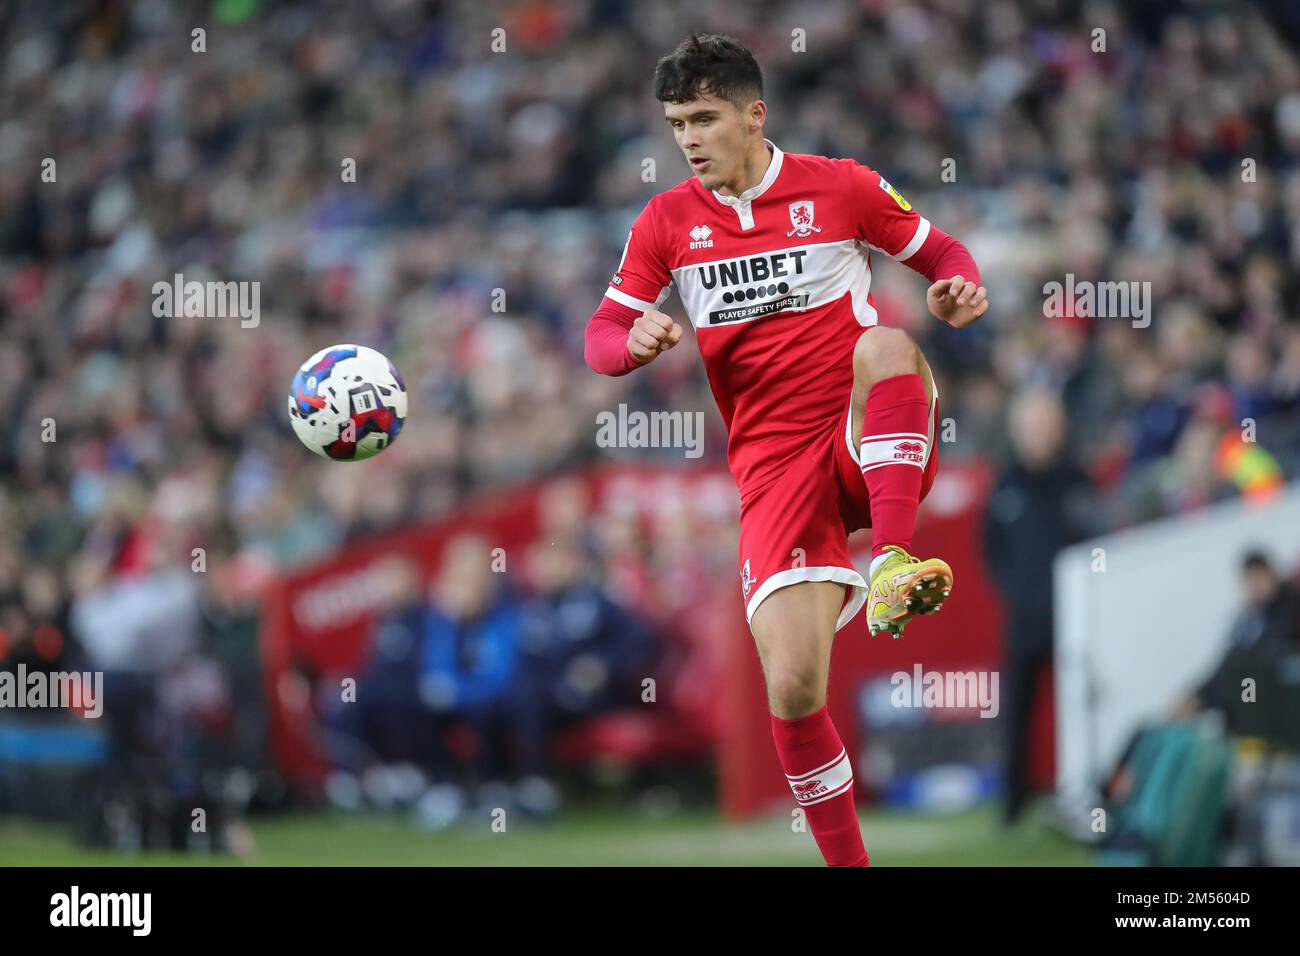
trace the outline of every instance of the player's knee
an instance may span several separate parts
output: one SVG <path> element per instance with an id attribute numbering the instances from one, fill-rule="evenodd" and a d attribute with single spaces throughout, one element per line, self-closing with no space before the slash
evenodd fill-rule
<path id="1" fill-rule="evenodd" d="M 802 667 L 795 665 L 773 666 L 767 680 L 769 703 L 772 712 L 782 719 L 792 719 L 812 713 L 821 705 L 825 687 L 820 686 L 816 667 Z"/>
<path id="2" fill-rule="evenodd" d="M 919 348 L 910 336 L 901 329 L 876 326 L 865 330 L 860 334 L 855 346 L 853 359 L 855 376 L 859 381 L 877 381 L 897 375 L 917 373 L 920 369 L 921 356 Z"/>

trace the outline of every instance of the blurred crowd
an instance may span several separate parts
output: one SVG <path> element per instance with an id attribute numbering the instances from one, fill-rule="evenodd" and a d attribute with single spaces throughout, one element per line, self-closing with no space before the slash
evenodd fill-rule
<path id="1" fill-rule="evenodd" d="M 732 595 L 734 516 L 723 475 L 676 487 L 683 493 L 677 505 L 646 504 L 664 478 L 627 473 L 609 480 L 598 495 L 582 476 L 551 480 L 536 490 L 537 530 L 522 547 L 493 547 L 498 538 L 481 531 L 460 531 L 442 547 L 436 572 L 427 577 L 409 556 L 385 556 L 369 576 L 381 593 L 376 623 L 359 667 L 349 665 L 312 675 L 328 767 L 323 796 L 339 809 L 411 809 L 418 825 L 435 830 L 499 808 L 535 819 L 549 818 L 561 804 L 558 758 L 574 754 L 628 770 L 672 757 L 705 757 L 715 741 L 722 650 L 716 608 L 733 606 L 716 598 L 719 591 Z M 590 720 L 601 716 L 614 718 L 599 728 Z"/>
<path id="2" fill-rule="evenodd" d="M 0 23 L 0 605 L 0 665 L 88 660 L 187 675 L 178 708 L 236 694 L 238 670 L 190 666 L 255 633 L 257 587 L 276 571 L 322 557 L 355 537 L 453 511 L 464 499 L 597 458 L 595 414 L 618 406 L 706 412 L 705 457 L 722 462 L 726 443 L 704 376 L 688 351 L 624 380 L 592 375 L 582 363 L 582 336 L 636 214 L 650 197 L 689 176 L 650 92 L 654 62 L 692 29 L 735 34 L 751 45 L 767 76 L 768 136 L 786 151 L 854 157 L 883 172 L 923 214 L 972 248 L 994 307 L 975 328 L 958 333 L 927 317 L 922 279 L 890 263 L 874 272 L 882 321 L 910 329 L 930 358 L 955 435 L 945 456 L 1010 457 L 1007 400 L 1029 386 L 1067 427 L 1061 443 L 1088 492 L 1088 534 L 1193 509 L 1234 493 L 1262 494 L 1300 472 L 1300 323 L 1294 313 L 1300 257 L 1300 17 L 1285 4 L 1073 3 L 1066 0 L 801 3 L 624 4 L 610 0 L 489 4 L 233 2 L 85 2 L 5 6 Z M 284 408 L 291 374 L 307 356 L 335 342 L 364 342 L 390 355 L 411 390 L 410 419 L 394 448 L 363 469 L 318 461 L 292 438 Z M 1154 315 L 1144 328 L 1124 318 L 1044 317 L 1045 283 L 1075 281 L 1150 281 Z M 259 281 L 260 319 L 157 317 L 152 287 L 180 273 L 188 280 Z M 433 634 L 436 601 L 393 627 Z"/>
<path id="3" fill-rule="evenodd" d="M 340 694 L 326 716 L 332 771 L 326 782 L 326 796 L 341 808 L 414 804 L 418 821 L 430 828 L 446 827 L 474 808 L 518 810 L 541 819 L 558 809 L 560 795 L 553 782 L 552 748 L 558 732 L 588 717 L 636 704 L 657 644 L 645 620 L 618 603 L 595 583 L 578 539 L 532 546 L 530 588 L 525 593 L 491 570 L 489 541 L 466 535 L 451 542 L 438 575 L 426 592 L 414 563 L 395 558 L 384 574 L 392 583 L 368 660 L 350 700 Z M 465 753 L 453 753 L 451 732 L 460 725 L 473 732 Z"/>

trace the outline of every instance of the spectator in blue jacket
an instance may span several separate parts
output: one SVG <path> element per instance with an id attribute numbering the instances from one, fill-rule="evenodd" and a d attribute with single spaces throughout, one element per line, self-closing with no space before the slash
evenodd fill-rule
<path id="1" fill-rule="evenodd" d="M 494 809 L 508 802 L 508 780 L 513 776 L 512 757 L 513 693 L 517 677 L 521 618 L 518 603 L 495 579 L 490 545 L 481 537 L 466 535 L 449 542 L 441 571 L 434 583 L 429 606 L 423 617 L 418 676 L 418 696 L 433 717 L 426 728 L 436 755 L 435 768 L 444 772 L 452 767 L 445 746 L 445 732 L 457 723 L 471 728 L 477 741 L 471 768 L 480 804 Z"/>

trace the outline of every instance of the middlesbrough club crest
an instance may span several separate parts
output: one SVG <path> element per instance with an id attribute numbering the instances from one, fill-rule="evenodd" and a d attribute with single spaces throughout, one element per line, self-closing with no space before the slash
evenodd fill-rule
<path id="1" fill-rule="evenodd" d="M 753 583 L 750 568 L 750 560 L 746 559 L 742 569 L 741 580 L 743 596 L 747 599 L 748 595 Z"/>
<path id="2" fill-rule="evenodd" d="M 793 228 L 787 233 L 787 237 L 795 236 L 806 237 L 815 232 L 819 233 L 822 231 L 821 227 L 814 225 L 814 202 L 810 200 L 804 200 L 789 204 L 789 214 Z"/>

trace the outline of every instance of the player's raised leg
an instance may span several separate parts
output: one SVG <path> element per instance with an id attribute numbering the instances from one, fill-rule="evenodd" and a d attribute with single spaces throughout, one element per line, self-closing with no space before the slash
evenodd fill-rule
<path id="1" fill-rule="evenodd" d="M 764 671 L 773 733 L 778 755 L 797 803 L 805 809 L 808 824 L 828 866 L 866 866 L 870 864 L 861 836 L 854 799 L 852 771 L 847 752 L 828 714 L 826 699 L 831 647 L 844 597 L 844 585 L 833 582 L 803 582 L 780 588 L 764 599 L 752 616 L 751 627 Z"/>
<path id="2" fill-rule="evenodd" d="M 854 349 L 853 435 L 860 452 L 859 459 L 870 502 L 873 540 L 867 618 L 872 635 L 884 629 L 897 637 L 913 615 L 937 611 L 954 583 L 951 568 L 939 558 L 919 559 L 911 555 L 910 550 L 926 465 L 931 454 L 933 378 L 918 345 L 903 330 L 876 326 L 861 333 Z"/>

